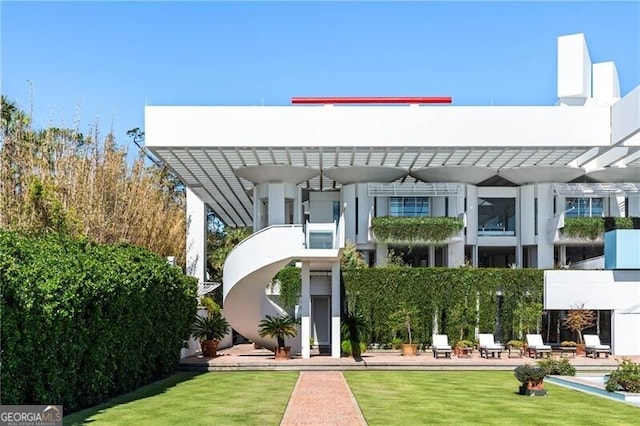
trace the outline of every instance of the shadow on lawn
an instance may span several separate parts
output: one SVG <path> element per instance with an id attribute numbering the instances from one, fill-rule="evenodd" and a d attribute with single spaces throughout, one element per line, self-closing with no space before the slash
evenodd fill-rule
<path id="1" fill-rule="evenodd" d="M 63 425 L 77 425 L 88 424 L 92 422 L 91 417 L 113 407 L 135 401 L 140 400 L 158 395 L 179 384 L 190 380 L 204 373 L 202 372 L 178 372 L 168 377 L 141 387 L 131 392 L 111 398 L 103 403 L 71 414 L 63 416 Z"/>

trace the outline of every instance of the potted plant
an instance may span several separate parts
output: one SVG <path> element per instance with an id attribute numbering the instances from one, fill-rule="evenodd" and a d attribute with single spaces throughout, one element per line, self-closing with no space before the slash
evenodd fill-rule
<path id="1" fill-rule="evenodd" d="M 454 346 L 454 354 L 458 356 L 470 356 L 473 351 L 474 347 L 474 342 L 470 340 L 459 340 Z"/>
<path id="2" fill-rule="evenodd" d="M 268 336 L 277 340 L 277 345 L 274 349 L 275 356 L 275 360 L 290 359 L 291 346 L 285 346 L 285 337 L 296 337 L 298 330 L 297 328 L 298 324 L 297 320 L 290 316 L 285 314 L 286 315 L 274 316 L 266 315 L 264 319 L 260 321 L 258 331 L 260 336 L 263 337 Z"/>
<path id="3" fill-rule="evenodd" d="M 402 354 L 406 356 L 413 356 L 417 355 L 417 344 L 413 343 L 412 332 L 412 324 L 414 319 L 418 313 L 417 307 L 410 304 L 402 303 L 397 311 L 390 315 L 390 322 L 393 329 L 397 332 L 405 334 L 407 339 L 402 345 Z"/>
<path id="4" fill-rule="evenodd" d="M 192 333 L 195 338 L 200 340 L 202 351 L 202 355 L 205 357 L 217 357 L 217 349 L 219 341 L 231 330 L 228 322 L 222 315 L 220 311 L 216 312 L 211 312 L 206 316 L 196 316 L 192 329 Z"/>
<path id="5" fill-rule="evenodd" d="M 594 311 L 586 309 L 584 309 L 584 304 L 577 306 L 577 305 L 568 311 L 563 321 L 565 327 L 578 335 L 578 341 L 576 347 L 576 355 L 580 355 L 585 353 L 583 337 L 582 331 L 595 325 L 596 315 Z"/>
<path id="6" fill-rule="evenodd" d="M 515 340 L 509 340 L 506 344 L 506 346 L 509 352 L 510 355 L 513 350 L 518 356 L 518 353 L 521 357 L 523 355 L 525 350 L 526 342 L 525 342 L 521 340 L 517 340 L 513 339 Z"/>
<path id="7" fill-rule="evenodd" d="M 541 396 L 546 396 L 547 393 L 544 389 L 544 378 L 547 374 L 547 370 L 543 367 L 539 365 L 527 364 L 518 366 L 514 370 L 514 374 L 516 378 L 521 384 L 519 391 L 520 395 Z"/>

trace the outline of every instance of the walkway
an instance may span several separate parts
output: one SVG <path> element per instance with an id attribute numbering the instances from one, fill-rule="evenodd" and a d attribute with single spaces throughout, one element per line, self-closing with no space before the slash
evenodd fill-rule
<path id="1" fill-rule="evenodd" d="M 359 426 L 367 424 L 341 372 L 309 371 L 301 372 L 284 415 L 281 426 L 315 425 L 332 426 L 352 425 Z"/>

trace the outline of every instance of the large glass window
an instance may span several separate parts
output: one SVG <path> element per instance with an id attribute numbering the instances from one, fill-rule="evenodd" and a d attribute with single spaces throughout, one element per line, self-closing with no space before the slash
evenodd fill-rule
<path id="1" fill-rule="evenodd" d="M 308 249 L 333 249 L 333 233 L 327 232 L 311 231 L 309 234 L 309 240 Z"/>
<path id="2" fill-rule="evenodd" d="M 478 236 L 514 236 L 516 231 L 515 210 L 515 198 L 478 198 Z"/>
<path id="3" fill-rule="evenodd" d="M 604 198 L 586 198 L 568 197 L 565 202 L 565 217 L 602 217 L 604 209 Z"/>
<path id="4" fill-rule="evenodd" d="M 390 197 L 389 212 L 389 216 L 405 216 L 414 217 L 429 216 L 429 197 Z"/>

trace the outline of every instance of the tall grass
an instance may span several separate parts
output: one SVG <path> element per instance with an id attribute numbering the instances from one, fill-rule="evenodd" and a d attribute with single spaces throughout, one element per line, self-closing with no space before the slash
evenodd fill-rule
<path id="1" fill-rule="evenodd" d="M 175 180 L 166 168 L 146 164 L 143 154 L 131 163 L 127 161 L 128 149 L 118 146 L 112 133 L 102 137 L 96 127 L 89 135 L 82 135 L 78 130 L 52 127 L 42 130 L 32 129 L 29 117 L 12 102 L 2 96 L 2 140 L 0 144 L 0 228 L 34 232 L 61 232 L 107 244 L 128 243 L 145 247 L 164 256 L 175 255 L 179 263 L 184 263 L 186 221 L 184 211 L 184 194 L 176 190 Z"/>

